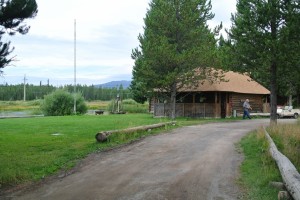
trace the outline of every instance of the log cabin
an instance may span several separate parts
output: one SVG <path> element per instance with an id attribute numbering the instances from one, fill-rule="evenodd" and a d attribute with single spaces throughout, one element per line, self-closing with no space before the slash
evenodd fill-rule
<path id="1" fill-rule="evenodd" d="M 243 103 L 246 99 L 250 99 L 250 104 L 252 108 L 252 113 L 268 113 L 270 110 L 268 102 L 270 91 L 254 80 L 247 75 L 230 71 L 223 73 L 223 81 L 212 82 L 207 80 L 205 80 L 193 87 L 186 87 L 177 91 L 176 102 L 176 117 L 187 117 L 210 118 L 223 118 L 242 115 L 243 113 Z M 170 116 L 170 111 L 171 105 L 165 100 L 158 98 L 152 98 L 149 105 L 149 109 L 156 117 L 161 116 Z"/>

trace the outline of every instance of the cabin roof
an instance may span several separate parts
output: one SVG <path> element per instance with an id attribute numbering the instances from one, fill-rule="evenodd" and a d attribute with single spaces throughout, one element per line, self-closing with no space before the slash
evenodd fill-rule
<path id="1" fill-rule="evenodd" d="M 202 81 L 198 85 L 198 86 L 185 87 L 179 90 L 181 92 L 190 92 L 201 91 L 206 92 L 210 91 L 227 92 L 241 93 L 248 94 L 270 94 L 270 91 L 247 75 L 231 71 L 228 71 L 223 73 L 224 78 L 223 76 L 224 81 L 216 81 L 212 82 L 207 80 Z"/>

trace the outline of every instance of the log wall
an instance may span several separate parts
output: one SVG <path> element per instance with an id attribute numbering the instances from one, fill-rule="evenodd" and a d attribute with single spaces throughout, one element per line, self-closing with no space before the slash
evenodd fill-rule
<path id="1" fill-rule="evenodd" d="M 230 102 L 232 106 L 232 110 L 236 110 L 238 114 L 242 114 L 243 112 L 243 104 L 246 99 L 249 99 L 250 102 L 249 102 L 252 108 L 252 113 L 262 113 L 264 112 L 266 108 L 264 109 L 263 95 L 251 94 L 246 94 L 232 93 L 230 96 Z"/>

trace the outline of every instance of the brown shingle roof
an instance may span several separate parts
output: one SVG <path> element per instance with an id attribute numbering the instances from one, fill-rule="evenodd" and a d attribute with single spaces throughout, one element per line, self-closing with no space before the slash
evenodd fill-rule
<path id="1" fill-rule="evenodd" d="M 209 91 L 230 92 L 240 93 L 253 94 L 270 94 L 270 91 L 252 79 L 248 76 L 246 75 L 230 71 L 228 72 L 224 72 L 224 78 L 222 78 L 226 81 L 219 82 L 221 81 L 211 83 L 210 81 L 205 80 L 202 85 L 201 82 L 198 86 L 194 87 L 185 88 L 179 91 Z"/>

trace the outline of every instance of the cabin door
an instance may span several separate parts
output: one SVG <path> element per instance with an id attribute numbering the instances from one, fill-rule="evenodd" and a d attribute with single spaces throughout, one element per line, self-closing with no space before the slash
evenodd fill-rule
<path id="1" fill-rule="evenodd" d="M 226 118 L 226 110 L 227 100 L 226 102 L 227 98 L 225 97 L 227 97 L 226 93 L 221 93 L 220 96 L 221 110 L 221 118 Z"/>

